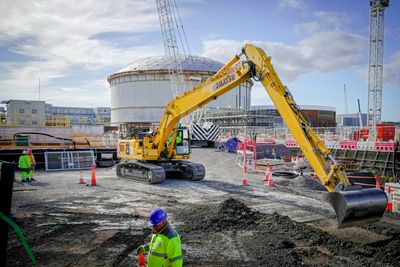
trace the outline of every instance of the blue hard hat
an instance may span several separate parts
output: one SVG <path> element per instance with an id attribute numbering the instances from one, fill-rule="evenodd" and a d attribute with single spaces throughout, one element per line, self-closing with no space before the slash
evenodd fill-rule
<path id="1" fill-rule="evenodd" d="M 150 225 L 153 227 L 157 225 L 167 219 L 168 216 L 165 211 L 161 208 L 156 208 L 156 209 L 152 211 L 149 215 Z"/>

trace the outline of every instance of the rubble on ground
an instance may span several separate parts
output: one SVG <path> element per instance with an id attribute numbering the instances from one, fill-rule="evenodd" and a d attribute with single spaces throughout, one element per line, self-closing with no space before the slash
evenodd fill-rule
<path id="1" fill-rule="evenodd" d="M 396 266 L 399 261 L 400 220 L 397 214 L 386 213 L 381 222 L 360 227 L 337 230 L 333 216 L 320 200 L 320 181 L 305 175 L 290 179 L 274 179 L 275 187 L 267 187 L 263 173 L 248 173 L 249 186 L 241 186 L 242 169 L 235 165 L 235 154 L 216 153 L 211 149 L 193 150 L 193 161 L 206 165 L 207 172 L 205 180 L 196 183 L 179 180 L 167 180 L 161 185 L 150 185 L 116 177 L 115 168 L 97 170 L 97 186 L 79 185 L 79 172 L 38 172 L 37 185 L 23 185 L 24 188 L 33 188 L 37 190 L 20 190 L 13 193 L 12 219 L 21 227 L 38 262 L 38 266 L 133 266 L 136 261 L 135 251 L 138 246 L 150 241 L 147 214 L 156 207 L 162 207 L 167 210 L 170 221 L 182 238 L 184 263 L 188 266 L 326 266 L 367 266 L 371 265 Z M 30 266 L 29 259 L 15 233 L 10 231 L 8 266 Z M 90 170 L 82 173 L 86 180 L 90 177 Z M 289 182 L 286 186 L 279 186 L 281 181 Z M 356 238 L 346 233 L 352 233 Z"/>

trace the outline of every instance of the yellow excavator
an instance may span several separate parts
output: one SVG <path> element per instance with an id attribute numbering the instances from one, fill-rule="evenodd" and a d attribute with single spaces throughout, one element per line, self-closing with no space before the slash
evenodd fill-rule
<path id="1" fill-rule="evenodd" d="M 121 158 L 123 159 L 117 166 L 117 176 L 136 179 L 153 183 L 160 183 L 167 177 L 172 176 L 194 181 L 203 179 L 205 175 L 205 170 L 203 165 L 189 161 L 191 151 L 189 134 L 188 129 L 179 126 L 179 120 L 199 108 L 216 99 L 220 96 L 250 79 L 261 82 L 300 147 L 302 151 L 328 192 L 324 195 L 323 200 L 331 204 L 336 213 L 339 228 L 349 227 L 362 224 L 374 222 L 380 220 L 384 213 L 387 201 L 386 193 L 379 189 L 365 189 L 352 185 L 349 181 L 341 164 L 334 159 L 329 150 L 310 127 L 289 91 L 282 83 L 271 63 L 271 59 L 262 49 L 247 43 L 242 49 L 241 54 L 237 55 L 213 76 L 199 85 L 170 101 L 156 131 L 142 136 L 136 136 L 128 140 L 120 140 L 118 144 Z"/>

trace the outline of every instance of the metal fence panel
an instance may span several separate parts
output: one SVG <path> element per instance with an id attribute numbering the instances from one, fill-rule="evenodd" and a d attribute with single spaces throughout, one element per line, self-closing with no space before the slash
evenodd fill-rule
<path id="1" fill-rule="evenodd" d="M 90 169 L 95 161 L 94 152 L 90 150 L 91 151 L 65 151 L 49 152 L 45 152 L 45 165 L 46 171 L 69 170 Z"/>

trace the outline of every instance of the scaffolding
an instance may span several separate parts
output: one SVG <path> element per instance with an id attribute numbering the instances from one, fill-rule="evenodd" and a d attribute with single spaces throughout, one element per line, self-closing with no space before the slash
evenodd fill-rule
<path id="1" fill-rule="evenodd" d="M 240 132 L 247 129 L 260 128 L 258 127 L 267 128 L 273 128 L 276 124 L 276 117 L 273 115 L 267 115 L 262 113 L 258 111 L 250 111 L 235 109 L 227 111 L 210 113 L 206 113 L 205 120 L 213 123 L 219 127 L 221 135 L 228 133 L 231 135 L 236 135 Z"/>

